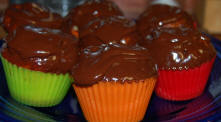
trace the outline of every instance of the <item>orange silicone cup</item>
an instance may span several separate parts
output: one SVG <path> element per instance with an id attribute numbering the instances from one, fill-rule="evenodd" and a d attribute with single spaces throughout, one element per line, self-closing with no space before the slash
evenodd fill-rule
<path id="1" fill-rule="evenodd" d="M 141 121 L 143 118 L 145 113 L 154 88 L 156 82 L 156 78 L 154 77 L 155 78 L 151 78 L 144 80 L 143 80 L 136 82 L 127 83 L 127 82 L 123 83 L 115 82 L 98 82 L 98 83 L 91 86 L 85 87 L 74 85 L 73 85 L 82 109 L 86 120 L 93 122 L 130 122 Z"/>

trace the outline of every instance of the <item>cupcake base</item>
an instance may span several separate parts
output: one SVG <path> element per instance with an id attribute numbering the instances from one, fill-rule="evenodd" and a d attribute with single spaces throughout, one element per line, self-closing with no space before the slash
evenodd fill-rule
<path id="1" fill-rule="evenodd" d="M 104 81 L 98 82 L 98 83 L 88 87 L 73 85 L 85 117 L 88 121 L 95 122 L 134 122 L 141 121 L 143 118 L 147 108 L 150 99 L 155 86 L 156 78 L 150 78 L 148 79 L 136 82 L 127 83 L 127 82 L 123 83 L 115 82 L 102 82 Z"/>
<path id="2" fill-rule="evenodd" d="M 210 61 L 203 64 L 199 67 L 193 68 L 195 69 L 183 70 L 180 71 L 176 70 L 177 71 L 171 70 L 159 70 L 158 73 L 158 79 L 155 91 L 157 95 L 158 96 L 165 99 L 170 100 L 178 101 L 189 100 L 196 97 L 200 96 L 203 92 L 207 83 L 208 78 L 214 62 L 215 58 Z"/>
<path id="3" fill-rule="evenodd" d="M 17 101 L 24 104 L 37 107 L 46 107 L 53 106 L 58 104 L 62 101 L 69 89 L 71 85 L 71 79 L 69 75 L 68 74 L 62 75 L 53 74 L 49 73 L 45 73 L 37 71 L 34 71 L 20 67 L 16 66 L 17 65 L 12 64 L 2 57 L 1 57 L 7 81 L 9 91 L 11 96 Z"/>

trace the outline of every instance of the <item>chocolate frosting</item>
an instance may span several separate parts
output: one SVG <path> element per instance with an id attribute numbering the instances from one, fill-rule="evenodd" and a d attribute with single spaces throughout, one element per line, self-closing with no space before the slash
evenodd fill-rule
<path id="1" fill-rule="evenodd" d="M 82 50 L 81 51 L 81 55 L 79 61 L 80 62 L 75 68 L 74 73 L 73 71 L 73 76 L 75 79 L 75 83 L 78 85 L 91 85 L 100 81 L 117 81 L 123 83 L 126 81 L 131 82 L 129 81 L 140 80 L 145 79 L 156 75 L 156 72 L 154 64 L 151 60 L 150 55 L 149 57 L 149 52 L 144 48 L 137 46 L 130 48 L 116 44 L 103 44 L 95 46 L 92 45 L 87 47 Z"/>
<path id="2" fill-rule="evenodd" d="M 194 68 L 201 65 L 201 64 L 211 60 L 216 56 L 216 52 L 214 48 L 210 42 L 210 40 L 206 35 L 199 33 L 201 32 L 189 30 L 185 31 L 178 29 L 162 29 L 159 31 L 155 32 L 155 34 L 152 39 L 149 39 L 149 41 L 146 41 L 146 44 L 142 43 L 145 45 L 150 49 L 153 57 L 155 61 L 158 65 L 158 68 L 164 70 L 181 70 L 185 69 Z"/>
<path id="3" fill-rule="evenodd" d="M 68 73 L 76 62 L 78 50 L 78 41 L 75 40 L 73 36 L 63 33 L 60 30 L 44 28 L 39 28 L 31 26 L 24 26 L 26 27 L 21 27 L 17 28 L 14 32 L 9 34 L 7 37 L 7 45 L 4 49 L 2 53 L 3 57 L 7 59 L 10 62 L 19 66 L 33 70 L 38 71 L 54 73 L 61 74 Z"/>
<path id="4" fill-rule="evenodd" d="M 80 36 L 81 38 L 88 35 L 94 35 L 98 37 L 102 40 L 106 42 L 112 42 L 121 40 L 121 38 L 127 34 L 129 34 L 135 31 L 136 31 L 136 25 L 135 21 L 131 21 L 126 19 L 125 17 L 121 16 L 114 16 L 110 17 L 101 19 L 99 18 L 89 22 L 89 23 L 82 28 L 80 32 Z"/>
<path id="5" fill-rule="evenodd" d="M 63 20 L 61 16 L 57 14 L 53 13 L 52 13 L 47 9 L 35 3 L 25 3 L 23 4 L 16 4 L 12 5 L 7 9 L 5 13 L 3 22 L 6 29 L 10 32 L 11 32 L 17 28 L 17 27 L 27 25 L 33 25 L 39 27 L 43 27 L 57 29 L 61 28 L 61 27 Z"/>
<path id="6" fill-rule="evenodd" d="M 84 3 L 72 9 L 69 14 L 66 18 L 65 24 L 66 26 L 66 30 L 70 31 L 74 26 L 77 26 L 80 30 L 81 28 L 81 27 L 85 25 L 89 22 L 95 19 L 100 18 L 104 18 L 112 16 L 121 15 L 123 15 L 118 7 L 110 1 L 104 0 L 89 0 Z"/>
<path id="7" fill-rule="evenodd" d="M 187 29 L 196 29 L 196 23 L 193 19 L 192 16 L 187 13 L 180 8 L 170 6 L 166 5 L 156 4 L 158 5 L 153 5 L 147 8 L 140 16 L 137 21 L 137 25 L 138 29 L 139 30 L 143 37 L 147 37 L 152 31 L 157 29 L 159 30 L 162 28 L 179 28 L 184 30 Z"/>
<path id="8" fill-rule="evenodd" d="M 148 50 L 143 47 L 138 45 L 137 43 L 140 39 L 140 37 L 135 31 L 134 24 L 124 23 L 126 21 L 111 21 L 110 23 L 108 22 L 98 27 L 98 29 L 92 29 L 93 31 L 82 38 L 80 42 L 80 55 L 78 63 L 74 69 L 72 74 L 75 79 L 75 84 L 80 85 L 91 85 L 96 83 L 100 81 L 112 81 L 124 83 L 125 82 L 129 82 L 146 79 L 147 78 L 156 76 L 156 71 L 154 63 L 153 63 Z"/>

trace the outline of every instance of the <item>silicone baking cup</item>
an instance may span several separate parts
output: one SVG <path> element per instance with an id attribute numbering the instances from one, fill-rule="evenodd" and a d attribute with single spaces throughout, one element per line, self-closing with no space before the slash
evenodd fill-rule
<path id="1" fill-rule="evenodd" d="M 184 70 L 159 70 L 158 73 L 158 80 L 157 82 L 155 91 L 158 96 L 165 99 L 170 100 L 178 101 L 189 100 L 196 97 L 200 96 L 203 92 L 207 83 L 208 78 L 212 68 L 215 59 L 214 57 L 211 61 L 201 64 L 201 66 L 192 69 Z"/>
<path id="2" fill-rule="evenodd" d="M 96 122 L 130 122 L 141 121 L 143 118 L 145 113 L 154 88 L 156 82 L 156 78 L 148 78 L 150 79 L 143 80 L 136 82 L 134 81 L 130 83 L 126 82 L 125 83 L 115 82 L 108 82 L 102 81 L 95 84 L 91 86 L 86 87 L 82 86 L 73 85 L 85 117 L 87 121 Z"/>
<path id="3" fill-rule="evenodd" d="M 56 105 L 60 103 L 63 99 L 67 93 L 71 85 L 71 81 L 74 81 L 70 78 L 69 74 L 65 74 L 65 75 L 61 74 L 59 75 L 51 73 L 45 73 L 31 70 L 16 66 L 16 65 L 12 64 L 5 59 L 1 56 L 1 58 L 7 81 L 8 88 L 11 96 L 17 101 L 24 104 L 37 107 L 47 107 Z"/>

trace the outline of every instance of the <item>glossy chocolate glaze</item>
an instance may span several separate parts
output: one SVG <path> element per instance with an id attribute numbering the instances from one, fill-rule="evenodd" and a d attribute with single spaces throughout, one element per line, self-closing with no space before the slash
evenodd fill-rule
<path id="1" fill-rule="evenodd" d="M 124 35 L 129 34 L 136 31 L 136 24 L 134 21 L 130 21 L 125 18 L 126 17 L 120 16 L 113 16 L 111 17 L 101 19 L 99 18 L 92 21 L 91 21 L 82 28 L 80 32 L 80 37 L 82 38 L 85 36 L 90 35 L 94 35 L 98 37 L 100 39 L 106 42 L 112 42 L 121 40 Z"/>
<path id="2" fill-rule="evenodd" d="M 100 44 L 102 45 L 92 46 L 92 45 L 85 48 L 81 50 L 81 55 L 79 61 L 80 62 L 75 68 L 74 73 L 73 71 L 73 76 L 75 79 L 75 83 L 78 85 L 91 85 L 100 81 L 117 81 L 123 83 L 127 81 L 127 82 L 145 79 L 154 76 L 156 76 L 156 72 L 154 64 L 151 60 L 149 53 L 146 49 L 138 46 L 135 46 L 131 48 L 124 46 L 116 44 Z"/>
<path id="3" fill-rule="evenodd" d="M 125 82 L 130 82 L 145 79 L 151 77 L 156 77 L 156 71 L 154 63 L 153 63 L 148 50 L 145 48 L 138 45 L 137 43 L 140 39 L 140 37 L 135 31 L 134 26 L 129 26 L 125 23 L 123 24 L 115 23 L 115 21 L 111 21 L 113 22 L 100 26 L 98 30 L 94 31 L 81 39 L 80 44 L 81 49 L 80 53 L 80 57 L 78 61 L 79 62 L 73 70 L 73 76 L 77 85 L 91 85 L 96 83 L 100 81 L 112 81 L 124 83 Z"/>
<path id="4" fill-rule="evenodd" d="M 4 17 L 3 23 L 7 31 L 11 32 L 17 28 L 17 27 L 27 25 L 33 25 L 39 27 L 45 27 L 50 28 L 57 29 L 61 28 L 63 20 L 61 16 L 57 14 L 53 13 L 52 13 L 47 9 L 35 3 L 26 3 L 22 4 L 15 4 L 10 6 L 6 11 Z"/>
<path id="5" fill-rule="evenodd" d="M 164 70 L 181 70 L 185 69 L 194 68 L 200 66 L 201 64 L 211 60 L 216 56 L 216 52 L 214 48 L 210 42 L 210 40 L 206 35 L 199 33 L 201 32 L 190 30 L 185 31 L 178 29 L 162 29 L 158 31 L 153 36 L 153 38 L 148 40 L 149 41 L 144 41 L 143 45 L 146 45 L 150 50 L 155 62 L 158 64 L 158 68 Z"/>
<path id="6" fill-rule="evenodd" d="M 78 50 L 78 41 L 75 40 L 73 36 L 63 33 L 60 30 L 44 28 L 39 28 L 31 26 L 24 26 L 26 27 L 21 27 L 17 28 L 14 32 L 9 34 L 6 39 L 7 41 L 7 45 L 4 49 L 2 53 L 3 57 L 7 59 L 10 62 L 19 66 L 33 70 L 38 71 L 54 73 L 61 74 L 68 73 L 76 62 Z"/>
<path id="7" fill-rule="evenodd" d="M 66 28 L 66 30 L 70 32 L 71 28 L 72 30 L 74 26 L 77 26 L 80 30 L 81 28 L 81 27 L 85 25 L 89 22 L 95 19 L 100 18 L 104 18 L 112 16 L 121 15 L 123 15 L 117 6 L 110 1 L 104 0 L 89 0 L 84 3 L 72 9 L 68 16 L 67 17 L 65 22 Z"/>
<path id="8" fill-rule="evenodd" d="M 184 11 L 180 8 L 174 7 L 171 6 L 158 4 L 159 5 L 153 5 L 147 8 L 143 13 L 138 19 L 137 22 L 137 26 L 139 31 L 142 35 L 143 37 L 147 37 L 151 32 L 157 29 L 159 30 L 162 28 L 179 28 L 184 30 L 187 29 L 196 29 L 196 23 L 193 19 L 191 15 L 188 15 L 188 13 Z"/>

